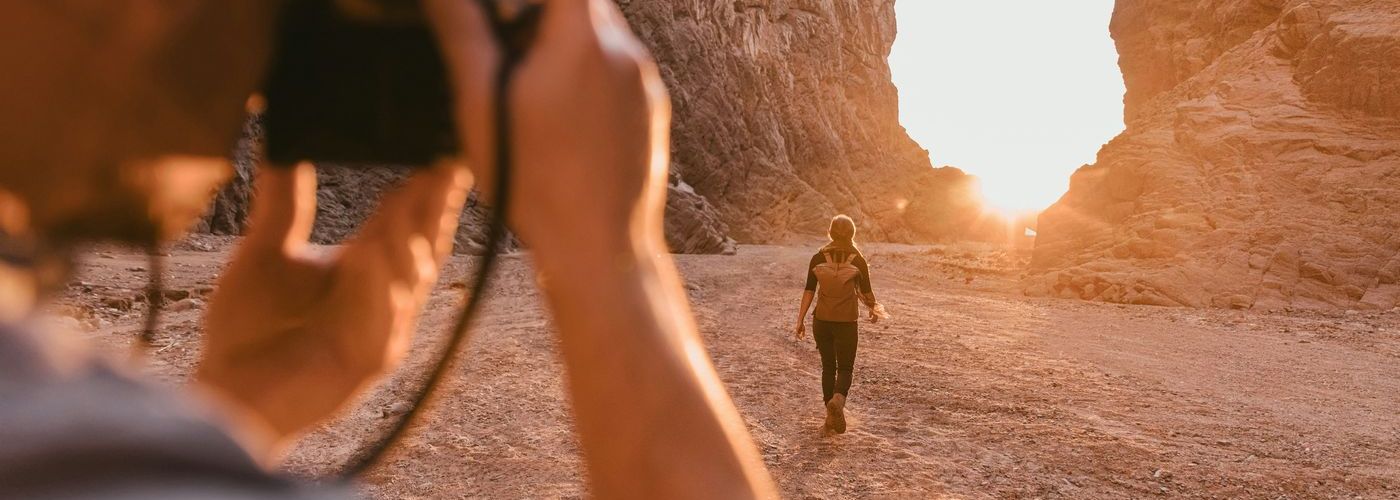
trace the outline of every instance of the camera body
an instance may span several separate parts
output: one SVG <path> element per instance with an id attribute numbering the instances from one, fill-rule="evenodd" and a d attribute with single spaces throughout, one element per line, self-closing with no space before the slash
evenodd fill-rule
<path id="1" fill-rule="evenodd" d="M 262 91 L 266 106 L 263 112 L 267 158 L 273 166 L 290 166 L 302 161 L 324 162 L 348 165 L 389 165 L 419 167 L 460 152 L 447 73 L 438 47 L 416 0 L 289 0 L 283 5 L 271 67 Z"/>

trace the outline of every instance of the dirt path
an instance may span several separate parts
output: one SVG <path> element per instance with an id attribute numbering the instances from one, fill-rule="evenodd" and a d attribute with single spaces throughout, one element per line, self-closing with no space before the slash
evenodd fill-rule
<path id="1" fill-rule="evenodd" d="M 987 249 L 872 246 L 875 289 L 896 317 L 886 324 L 864 325 L 850 402 L 851 432 L 822 438 L 818 359 L 810 339 L 795 342 L 789 332 L 808 251 L 784 247 L 742 247 L 739 257 L 684 256 L 679 259 L 707 346 L 786 498 L 1138 498 L 1157 495 L 1210 498 L 1400 498 L 1400 312 L 1261 314 L 1088 304 L 1074 301 L 1028 299 L 1014 293 L 1015 259 Z M 368 482 L 378 498 L 579 497 L 586 494 L 550 325 L 535 294 L 525 258 L 511 257 L 487 307 L 484 325 L 438 401 L 438 410 Z M 120 348 L 137 329 L 140 305 L 124 312 L 102 306 L 104 298 L 130 295 L 138 285 L 140 261 L 136 255 L 112 252 L 96 259 L 60 309 L 91 328 L 90 337 Z M 313 475 L 339 463 L 406 398 L 403 374 L 307 439 L 287 463 L 290 470 Z M 197 318 L 202 305 L 169 316 L 152 370 L 175 381 L 188 372 L 197 353 Z M 407 373 L 415 374 L 451 319 L 459 291 L 449 278 L 434 297 Z M 198 294 L 216 275 L 222 252 L 178 251 L 173 258 L 172 287 Z M 459 276 L 469 263 L 459 258 L 447 275 Z"/>

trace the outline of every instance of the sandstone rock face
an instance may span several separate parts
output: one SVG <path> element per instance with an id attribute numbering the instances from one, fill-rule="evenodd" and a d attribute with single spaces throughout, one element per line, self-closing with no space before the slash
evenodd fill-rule
<path id="1" fill-rule="evenodd" d="M 932 169 L 927 154 L 899 126 L 897 96 L 886 61 L 896 33 L 892 0 L 618 0 L 629 22 L 654 53 L 673 98 L 673 160 L 666 221 L 667 239 L 674 251 L 686 253 L 732 253 L 735 239 L 746 242 L 777 242 L 822 236 L 830 217 L 841 212 L 855 217 L 867 239 L 903 241 L 938 240 L 965 236 L 1002 238 L 1002 228 L 981 216 L 972 178 L 953 168 Z M 379 191 L 397 178 L 393 171 L 373 171 L 362 176 L 335 169 L 322 172 L 316 240 L 333 242 L 346 235 L 372 207 Z M 245 164 L 233 187 L 226 190 L 205 225 L 209 231 L 236 232 L 245 214 L 249 175 Z M 479 233 L 480 212 L 469 212 L 458 242 L 468 242 Z"/>
<path id="2" fill-rule="evenodd" d="M 739 241 L 774 242 L 822 235 L 831 216 L 841 212 L 853 216 L 868 238 L 901 241 L 952 238 L 968 232 L 978 223 L 979 209 L 969 194 L 971 179 L 955 169 L 933 171 L 926 151 L 919 147 L 898 123 L 897 93 L 886 61 L 895 36 L 894 0 L 619 0 L 626 17 L 657 58 L 674 102 L 673 169 L 714 207 Z"/>
<path id="3" fill-rule="evenodd" d="M 669 179 L 665 221 L 665 233 L 669 247 L 679 253 L 720 254 L 731 255 L 737 252 L 737 242 L 728 236 L 729 228 L 718 216 L 713 206 L 702 196 L 698 194 L 676 174 L 672 173 Z"/>
<path id="4" fill-rule="evenodd" d="M 1244 308 L 1390 308 L 1400 305 L 1400 3 L 1390 0 L 1118 0 L 1112 26 L 1129 92 L 1125 99 L 1127 131 L 1101 149 L 1096 163 L 1074 173 L 1069 192 L 1041 216 L 1027 293 L 1129 303 Z"/>
<path id="5" fill-rule="evenodd" d="M 1204 1 L 1169 0 L 1165 1 L 1118 1 L 1109 27 L 1121 56 L 1120 65 L 1127 89 L 1125 97 L 1125 114 L 1129 121 L 1137 116 L 1139 107 L 1155 95 L 1169 90 L 1198 73 L 1223 54 L 1278 18 L 1278 0 L 1208 0 Z"/>
<path id="6" fill-rule="evenodd" d="M 235 235 L 242 234 L 243 228 L 249 214 L 253 168 L 260 148 L 259 139 L 262 135 L 260 120 L 249 119 L 245 121 L 241 137 L 230 158 L 233 169 L 232 179 L 224 186 L 216 196 L 204 217 L 193 230 L 197 232 L 202 232 L 223 235 Z"/>

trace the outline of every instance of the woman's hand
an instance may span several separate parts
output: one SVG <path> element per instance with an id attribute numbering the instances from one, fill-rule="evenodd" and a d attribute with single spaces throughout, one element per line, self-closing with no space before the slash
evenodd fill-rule
<path id="1" fill-rule="evenodd" d="M 470 184 L 470 175 L 459 165 L 443 165 L 417 173 L 395 191 L 383 197 L 379 209 L 335 256 L 321 256 L 307 244 L 316 210 L 316 174 L 310 163 L 289 169 L 259 168 L 251 219 L 247 235 L 222 274 L 205 319 L 205 342 L 197 380 L 235 415 L 246 416 L 244 430 L 262 429 L 261 437 L 244 436 L 256 456 L 267 461 L 288 438 L 331 415 L 374 378 L 397 365 L 406 350 L 418 314 L 452 246 L 457 221 Z"/>
<path id="2" fill-rule="evenodd" d="M 794 332 L 795 339 L 802 340 L 805 336 L 806 331 L 804 322 L 799 321 L 796 326 Z"/>
<path id="3" fill-rule="evenodd" d="M 885 307 L 874 300 L 872 295 L 868 303 L 869 303 L 869 321 L 872 323 L 877 323 L 884 319 L 888 319 L 889 315 Z"/>

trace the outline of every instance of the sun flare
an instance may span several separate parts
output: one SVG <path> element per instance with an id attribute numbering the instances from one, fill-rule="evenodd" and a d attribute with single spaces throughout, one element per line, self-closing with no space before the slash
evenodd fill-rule
<path id="1" fill-rule="evenodd" d="M 1004 2 L 905 1 L 896 3 L 898 33 L 890 59 L 892 74 L 900 93 L 900 122 L 929 153 L 934 165 L 951 165 L 979 178 L 981 195 L 989 210 L 1009 216 L 1046 209 L 1067 190 L 1070 174 L 1081 165 L 1092 163 L 1099 148 L 1123 129 L 1123 80 L 1117 65 L 1118 55 L 1106 27 L 1114 7 L 1113 0 L 1084 0 L 1072 2 L 1046 2 L 1042 0 L 1008 0 Z"/>
<path id="2" fill-rule="evenodd" d="M 1033 222 L 1038 213 L 1050 205 L 1054 200 L 1042 202 L 1044 190 L 1034 192 L 1024 189 L 1017 189 L 1017 183 L 993 184 L 990 190 L 984 180 L 978 178 L 972 187 L 972 195 L 974 200 L 982 206 L 982 218 L 1005 222 L 1008 235 L 1018 234 L 1024 229 L 1033 226 Z"/>
<path id="3" fill-rule="evenodd" d="M 989 211 L 1011 218 L 1043 210 L 1055 202 L 1068 187 L 1067 181 L 1045 181 L 1027 182 L 1014 176 L 991 175 L 979 177 L 977 189 L 982 202 Z"/>

